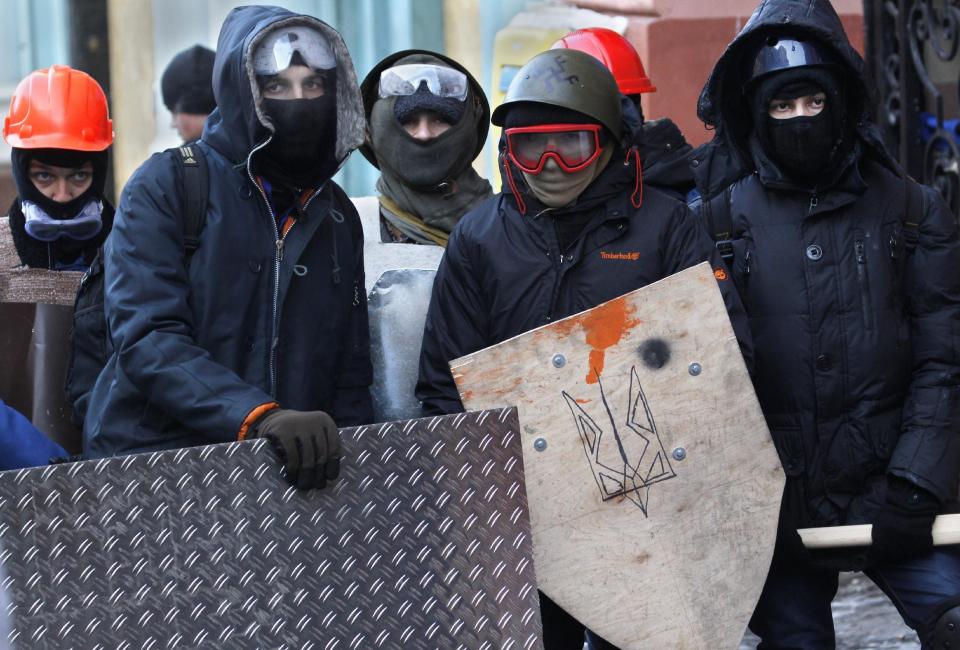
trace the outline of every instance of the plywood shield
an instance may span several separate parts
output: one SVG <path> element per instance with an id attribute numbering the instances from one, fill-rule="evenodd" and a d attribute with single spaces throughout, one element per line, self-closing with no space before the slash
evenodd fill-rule
<path id="1" fill-rule="evenodd" d="M 537 575 L 540 588 L 575 617 L 619 648 L 736 648 L 760 593 L 771 558 L 784 477 L 711 269 L 703 264 L 592 309 L 450 363 L 465 406 L 472 410 L 509 404 L 518 406 Z"/>

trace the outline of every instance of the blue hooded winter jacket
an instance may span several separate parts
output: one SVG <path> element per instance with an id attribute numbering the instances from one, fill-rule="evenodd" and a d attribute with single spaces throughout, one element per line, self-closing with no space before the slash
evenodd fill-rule
<path id="1" fill-rule="evenodd" d="M 233 10 L 222 25 L 214 69 L 214 88 L 219 108 L 209 117 L 200 143 L 209 171 L 208 211 L 200 243 L 188 267 L 184 261 L 181 199 L 175 158 L 168 154 L 156 154 L 135 172 L 122 192 L 113 232 L 105 248 L 105 310 L 113 351 L 93 390 L 84 429 L 84 454 L 90 458 L 235 440 L 249 415 L 259 406 L 276 401 L 282 408 L 328 411 L 340 426 L 371 421 L 369 338 L 360 221 L 352 204 L 331 180 L 305 200 L 304 215 L 282 236 L 254 174 L 257 152 L 267 143 L 272 131 L 258 106 L 250 76 L 249 54 L 268 31 L 283 24 L 308 24 L 325 34 L 337 58 L 337 160 L 341 163 L 364 140 L 363 108 L 355 73 L 342 37 L 324 22 L 274 7 L 244 7 Z"/>

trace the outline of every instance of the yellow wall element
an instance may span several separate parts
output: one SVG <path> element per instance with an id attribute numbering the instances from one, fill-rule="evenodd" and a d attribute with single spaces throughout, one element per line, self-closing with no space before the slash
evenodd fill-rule
<path id="1" fill-rule="evenodd" d="M 481 22 L 479 0 L 443 0 L 444 53 L 462 65 L 483 85 L 483 70 L 481 32 L 479 26 Z M 474 169 L 482 175 L 489 167 L 487 148 L 473 163 Z"/>
<path id="2" fill-rule="evenodd" d="M 129 177 L 150 154 L 150 145 L 156 133 L 153 84 L 155 75 L 154 60 L 152 6 L 150 0 L 108 0 L 108 27 L 110 52 L 111 98 L 111 115 L 114 121 L 115 137 L 113 152 L 114 179 L 118 198 L 121 189 Z"/>
<path id="3" fill-rule="evenodd" d="M 548 49 L 561 37 L 573 30 L 584 27 L 606 27 L 623 34 L 627 26 L 627 19 L 622 16 L 605 15 L 588 9 L 581 9 L 569 5 L 544 3 L 539 5 L 533 4 L 526 10 L 515 15 L 508 25 L 496 33 L 494 45 L 490 85 L 488 91 L 491 107 L 495 108 L 502 103 L 513 76 L 533 56 Z M 491 127 L 487 149 L 490 153 L 489 177 L 495 191 L 499 191 L 501 182 L 497 156 L 497 146 L 501 132 L 499 128 Z"/>

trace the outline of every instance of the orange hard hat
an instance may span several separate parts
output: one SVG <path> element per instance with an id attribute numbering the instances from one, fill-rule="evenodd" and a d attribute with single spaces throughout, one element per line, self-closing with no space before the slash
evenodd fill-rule
<path id="1" fill-rule="evenodd" d="M 569 33 L 556 42 L 551 49 L 561 48 L 578 50 L 589 54 L 603 63 L 613 75 L 622 94 L 627 95 L 655 92 L 656 88 L 647 75 L 639 55 L 631 43 L 617 32 L 604 28 L 585 28 Z"/>
<path id="2" fill-rule="evenodd" d="M 56 65 L 31 73 L 19 83 L 10 101 L 9 114 L 4 118 L 3 137 L 10 146 L 25 149 L 52 148 L 82 151 L 101 151 L 110 146 L 113 140 L 113 130 L 105 95 L 99 84 L 87 74 L 63 65 Z"/>

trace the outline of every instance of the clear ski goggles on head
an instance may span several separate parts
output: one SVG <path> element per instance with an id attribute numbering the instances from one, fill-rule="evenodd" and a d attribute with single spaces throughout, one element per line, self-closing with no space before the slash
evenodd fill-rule
<path id="1" fill-rule="evenodd" d="M 84 207 L 77 216 L 69 219 L 56 219 L 50 216 L 38 205 L 29 201 L 22 201 L 22 209 L 25 219 L 25 230 L 32 238 L 46 242 L 51 242 L 63 237 L 81 241 L 91 239 L 97 235 L 102 228 L 102 202 L 95 200 L 90 200 Z"/>
<path id="2" fill-rule="evenodd" d="M 431 64 L 406 64 L 392 67 L 381 72 L 379 84 L 379 98 L 385 98 L 395 96 L 411 95 L 416 93 L 421 84 L 425 82 L 429 92 L 439 97 L 450 98 L 462 101 L 466 99 L 468 88 L 467 76 L 458 70 L 443 66 Z"/>
<path id="3" fill-rule="evenodd" d="M 505 130 L 508 157 L 522 171 L 529 174 L 537 174 L 541 173 L 548 159 L 554 159 L 564 172 L 570 173 L 583 170 L 598 158 L 602 151 L 600 140 L 600 124 L 556 124 L 509 128 Z"/>
<path id="4" fill-rule="evenodd" d="M 316 29 L 302 25 L 280 28 L 267 35 L 256 48 L 252 58 L 254 72 L 259 75 L 276 75 L 289 67 L 295 53 L 299 53 L 303 60 L 310 68 L 318 70 L 328 70 L 336 67 L 337 60 L 327 39 Z"/>

